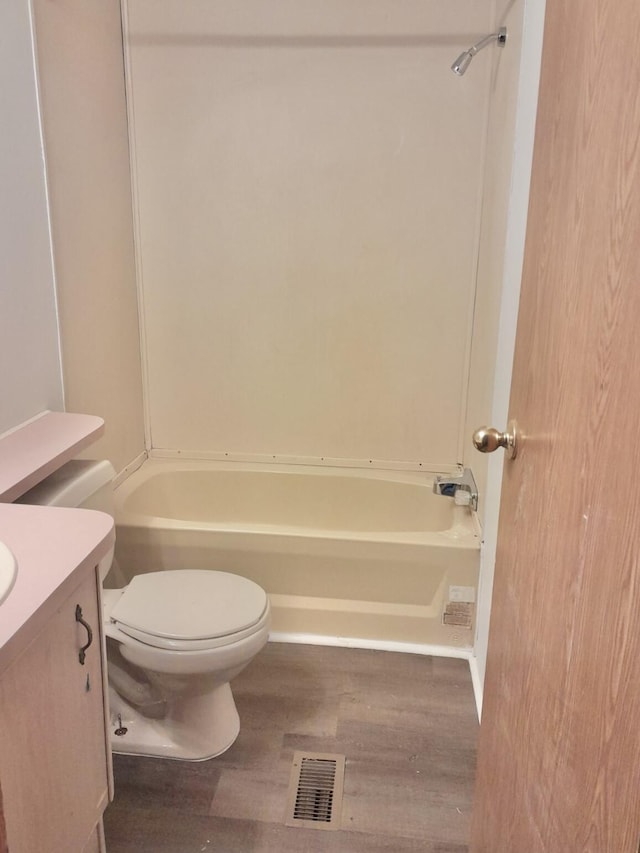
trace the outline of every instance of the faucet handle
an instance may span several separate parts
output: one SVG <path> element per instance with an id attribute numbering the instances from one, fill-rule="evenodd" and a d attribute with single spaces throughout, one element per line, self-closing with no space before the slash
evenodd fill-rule
<path id="1" fill-rule="evenodd" d="M 518 433 L 516 420 L 509 421 L 509 423 L 506 431 L 502 433 L 492 427 L 481 427 L 474 432 L 473 437 L 473 443 L 475 448 L 482 453 L 491 453 L 501 447 L 506 450 L 508 458 L 512 459 L 516 457 L 518 448 L 517 437 Z"/>

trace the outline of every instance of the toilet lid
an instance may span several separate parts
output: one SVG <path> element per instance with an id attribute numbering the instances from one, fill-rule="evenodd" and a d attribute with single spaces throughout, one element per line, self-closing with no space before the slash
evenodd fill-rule
<path id="1" fill-rule="evenodd" d="M 259 621 L 267 605 L 267 595 L 261 587 L 246 578 L 224 572 L 200 570 L 176 570 L 135 576 L 113 608 L 110 615 L 112 620 L 148 635 L 178 640 L 201 640 L 221 637 L 248 629 Z"/>

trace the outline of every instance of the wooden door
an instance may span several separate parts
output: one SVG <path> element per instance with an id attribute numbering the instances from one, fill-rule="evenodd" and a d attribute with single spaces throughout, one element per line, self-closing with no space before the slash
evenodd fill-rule
<path id="1" fill-rule="evenodd" d="M 510 411 L 525 436 L 518 458 L 505 464 L 493 606 L 472 831 L 471 853 L 637 853 L 640 836 L 640 5 L 637 0 L 548 0 L 529 217 Z"/>

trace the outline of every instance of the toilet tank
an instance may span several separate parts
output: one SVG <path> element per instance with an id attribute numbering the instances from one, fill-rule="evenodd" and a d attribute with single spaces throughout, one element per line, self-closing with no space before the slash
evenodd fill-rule
<path id="1" fill-rule="evenodd" d="M 114 510 L 112 482 L 116 472 L 109 461 L 71 460 L 53 473 L 14 502 L 24 504 L 82 508 L 100 510 L 113 516 Z"/>
<path id="2" fill-rule="evenodd" d="M 116 472 L 109 461 L 79 460 L 71 460 L 14 502 L 24 504 L 77 508 L 98 510 L 114 516 L 113 488 L 112 482 Z M 100 563 L 100 576 L 103 581 L 113 561 L 113 547 Z"/>

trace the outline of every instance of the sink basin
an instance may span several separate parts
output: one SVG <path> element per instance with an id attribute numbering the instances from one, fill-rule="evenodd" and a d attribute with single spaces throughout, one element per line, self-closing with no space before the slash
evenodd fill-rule
<path id="1" fill-rule="evenodd" d="M 12 552 L 4 543 L 0 541 L 0 605 L 7 597 L 12 589 L 16 579 L 18 568 L 17 562 Z"/>

